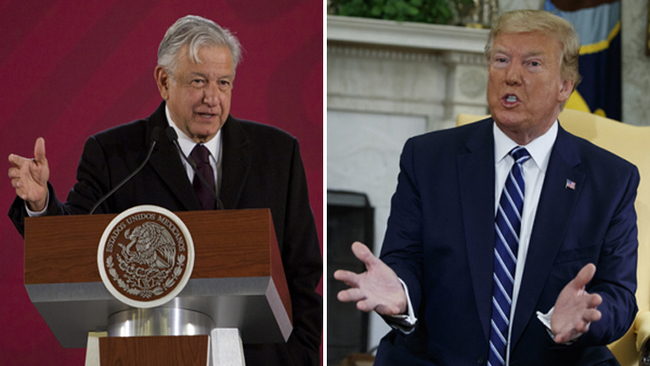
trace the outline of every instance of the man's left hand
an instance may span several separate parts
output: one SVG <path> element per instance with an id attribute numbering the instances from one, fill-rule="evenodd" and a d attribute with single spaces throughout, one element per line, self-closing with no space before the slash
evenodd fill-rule
<path id="1" fill-rule="evenodd" d="M 597 308 L 602 302 L 602 297 L 597 294 L 589 294 L 585 289 L 586 284 L 595 276 L 596 268 L 594 264 L 590 263 L 583 267 L 574 279 L 566 285 L 560 294 L 556 302 L 551 319 L 551 331 L 555 336 L 555 343 L 565 343 L 588 331 L 590 323 L 600 320 L 602 314 Z"/>

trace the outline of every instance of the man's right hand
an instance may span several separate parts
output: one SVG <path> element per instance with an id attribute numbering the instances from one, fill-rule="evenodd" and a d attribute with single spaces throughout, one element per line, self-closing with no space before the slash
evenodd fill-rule
<path id="1" fill-rule="evenodd" d="M 29 159 L 13 154 L 9 155 L 8 159 L 12 166 L 9 170 L 8 174 L 11 179 L 12 186 L 15 188 L 17 196 L 26 201 L 30 210 L 38 212 L 44 210 L 46 206 L 48 187 L 47 183 L 49 178 L 49 168 L 47 160 L 45 156 L 45 143 L 43 138 L 37 138 L 34 149 L 34 159 Z"/>
<path id="2" fill-rule="evenodd" d="M 352 246 L 352 250 L 355 256 L 365 264 L 367 271 L 359 274 L 342 270 L 337 270 L 334 274 L 335 279 L 342 281 L 352 288 L 338 292 L 338 299 L 343 302 L 357 302 L 357 309 L 368 312 L 374 310 L 380 314 L 390 316 L 404 314 L 407 312 L 407 301 L 404 289 L 395 272 L 382 261 L 373 255 L 369 248 L 360 242 L 355 242 Z"/>

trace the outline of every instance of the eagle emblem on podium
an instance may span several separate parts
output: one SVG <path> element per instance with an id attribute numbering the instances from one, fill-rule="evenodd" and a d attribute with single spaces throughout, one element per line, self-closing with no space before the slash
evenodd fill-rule
<path id="1" fill-rule="evenodd" d="M 193 264 L 194 249 L 189 232 L 181 220 L 168 210 L 155 206 L 146 205 L 134 207 L 117 216 L 106 228 L 98 252 L 98 263 L 103 281 L 109 291 L 119 300 L 131 306 L 146 308 L 160 305 L 170 300 L 178 294 L 189 278 Z"/>

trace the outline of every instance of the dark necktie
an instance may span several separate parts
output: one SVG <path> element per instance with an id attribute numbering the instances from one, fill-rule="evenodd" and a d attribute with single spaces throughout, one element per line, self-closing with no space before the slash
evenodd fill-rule
<path id="1" fill-rule="evenodd" d="M 489 359 L 488 364 L 492 366 L 505 365 L 509 323 L 519 242 L 520 229 L 525 187 L 522 164 L 531 157 L 526 149 L 518 146 L 511 150 L 510 154 L 515 161 L 506 180 L 500 199 L 495 219 L 495 237 L 492 308 Z"/>
<path id="2" fill-rule="evenodd" d="M 209 150 L 204 146 L 198 143 L 191 152 L 190 156 L 196 164 L 196 167 L 199 173 L 203 176 L 210 186 L 208 189 L 201 181 L 199 177 L 195 175 L 193 179 L 193 187 L 203 210 L 214 210 L 216 202 L 212 194 L 209 189 L 216 193 L 215 185 L 214 172 L 209 160 L 210 156 Z"/>

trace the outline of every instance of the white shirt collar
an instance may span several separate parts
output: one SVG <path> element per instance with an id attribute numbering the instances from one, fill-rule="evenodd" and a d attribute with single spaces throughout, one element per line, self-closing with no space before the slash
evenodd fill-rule
<path id="1" fill-rule="evenodd" d="M 531 156 L 531 158 L 540 169 L 545 172 L 549 162 L 551 150 L 556 140 L 559 128 L 558 127 L 558 121 L 556 120 L 546 133 L 538 137 L 525 146 Z M 495 163 L 497 163 L 504 159 L 513 148 L 519 145 L 511 139 L 494 123 L 493 126 L 493 131 L 495 147 Z"/>
<path id="2" fill-rule="evenodd" d="M 183 152 L 186 156 L 190 156 L 191 153 L 197 143 L 195 142 L 181 130 L 180 130 L 176 124 L 172 119 L 167 104 L 165 107 L 165 113 L 169 124 L 176 132 L 178 136 L 178 141 L 181 148 Z M 221 142 L 221 128 L 215 136 L 215 137 L 203 144 L 210 152 L 211 156 L 218 162 L 218 160 Z"/>

